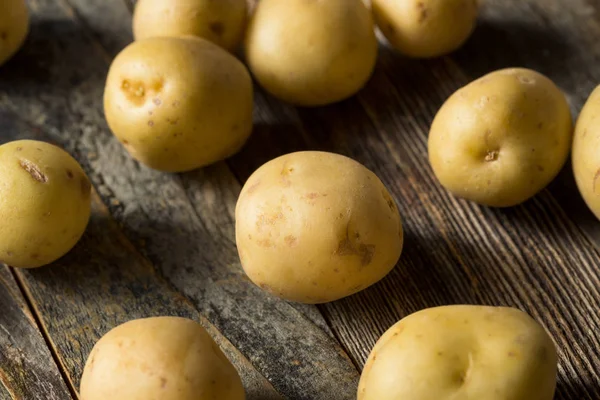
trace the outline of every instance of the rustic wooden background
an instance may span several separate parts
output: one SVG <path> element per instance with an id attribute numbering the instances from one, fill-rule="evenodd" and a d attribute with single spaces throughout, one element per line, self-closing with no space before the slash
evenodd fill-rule
<path id="1" fill-rule="evenodd" d="M 109 132 L 102 113 L 102 90 L 110 61 L 130 40 L 131 3 L 126 0 L 29 0 L 33 16 L 30 37 L 16 57 L 0 69 L 0 143 L 25 137 L 60 143 L 80 161 L 94 182 L 93 217 L 82 242 L 68 255 L 50 267 L 29 271 L 0 266 L 0 400 L 75 400 L 84 362 L 96 340 L 114 326 L 133 318 L 160 315 L 178 315 L 193 318 L 208 328 L 241 372 L 250 400 L 293 399 L 354 399 L 361 366 L 378 337 L 394 322 L 411 312 L 436 305 L 460 303 L 516 306 L 534 315 L 553 335 L 560 353 L 558 400 L 600 400 L 600 225 L 584 207 L 568 166 L 550 188 L 521 206 L 503 210 L 487 209 L 452 197 L 438 185 L 427 162 L 426 141 L 429 124 L 442 102 L 456 89 L 491 70 L 511 66 L 531 67 L 550 76 L 566 92 L 575 116 L 600 78 L 600 2 L 596 0 L 486 0 L 477 30 L 464 48 L 449 57 L 428 61 L 407 60 L 382 45 L 376 72 L 367 87 L 352 99 L 325 108 L 305 109 L 290 107 L 257 90 L 254 135 L 243 151 L 232 159 L 198 171 L 177 175 L 154 172 L 132 161 Z M 277 155 L 300 149 L 319 149 L 343 153 L 356 159 L 377 173 L 395 196 L 405 223 L 406 246 L 398 267 L 380 283 L 355 296 L 322 306 L 304 306 L 275 299 L 249 283 L 241 271 L 234 243 L 234 205 L 242 184 L 256 167 Z"/>

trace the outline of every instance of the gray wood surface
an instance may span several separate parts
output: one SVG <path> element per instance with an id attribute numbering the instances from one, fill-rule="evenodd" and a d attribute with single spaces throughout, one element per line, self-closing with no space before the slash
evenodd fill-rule
<path id="1" fill-rule="evenodd" d="M 485 0 L 477 31 L 462 49 L 448 57 L 426 61 L 407 60 L 382 45 L 376 72 L 366 88 L 353 98 L 329 107 L 307 109 L 290 107 L 257 90 L 254 134 L 245 148 L 232 159 L 198 171 L 177 175 L 154 172 L 132 161 L 109 132 L 102 113 L 102 94 L 105 76 L 113 56 L 131 41 L 130 22 L 131 1 L 119 0 L 29 0 L 34 16 L 30 37 L 21 52 L 0 71 L 0 142 L 26 137 L 53 141 L 65 147 L 83 164 L 96 188 L 93 219 L 81 243 L 68 255 L 50 267 L 32 271 L 16 271 L 23 291 L 0 289 L 0 304 L 24 294 L 36 319 L 29 321 L 32 338 L 44 331 L 65 378 L 61 399 L 70 397 L 66 387 L 76 392 L 83 364 L 96 339 L 112 327 L 131 318 L 163 314 L 188 316 L 206 325 L 242 374 L 250 399 L 354 399 L 359 371 L 378 336 L 404 315 L 426 307 L 455 303 L 511 305 L 529 312 L 550 331 L 560 352 L 558 400 L 600 399 L 600 224 L 586 209 L 577 193 L 569 166 L 551 186 L 526 204 L 506 210 L 487 209 L 452 197 L 438 185 L 427 162 L 426 145 L 428 129 L 437 109 L 455 89 L 492 70 L 509 66 L 531 67 L 553 78 L 566 93 L 575 116 L 600 77 L 600 3 L 590 0 Z M 241 185 L 258 165 L 284 153 L 304 149 L 322 149 L 346 154 L 365 164 L 381 177 L 395 197 L 404 221 L 406 246 L 398 267 L 383 281 L 350 298 L 320 306 L 300 306 L 275 299 L 252 285 L 241 272 L 234 241 L 233 210 Z M 33 399 L 15 392 L 5 378 L 0 380 L 0 398 Z M 0 362 L 8 348 L 0 333 Z M 36 367 L 56 367 L 51 356 Z M 20 311 L 12 307 L 8 318 L 17 318 Z M 9 376 L 19 375 L 20 368 L 12 366 Z"/>

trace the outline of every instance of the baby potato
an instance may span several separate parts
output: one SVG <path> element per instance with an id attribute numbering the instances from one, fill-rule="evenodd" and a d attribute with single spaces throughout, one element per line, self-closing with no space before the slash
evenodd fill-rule
<path id="1" fill-rule="evenodd" d="M 0 145 L 0 222 L 0 261 L 17 268 L 34 268 L 46 265 L 60 258 L 73 248 L 84 232 L 90 216 L 91 200 L 91 184 L 78 162 L 62 149 L 44 142 L 29 140 L 19 140 Z"/>
<path id="2" fill-rule="evenodd" d="M 493 72 L 467 85 L 456 92 L 447 100 L 435 117 L 429 135 L 429 159 L 434 172 L 442 185 L 457 196 L 485 205 L 497 207 L 508 207 L 524 202 L 544 188 L 558 173 L 566 161 L 570 150 L 572 135 L 572 121 L 568 105 L 564 95 L 548 78 L 534 71 L 520 68 L 512 68 Z"/>
<path id="3" fill-rule="evenodd" d="M 357 400 L 471 400 L 475 399 L 496 400 L 552 400 L 555 392 L 557 372 L 557 354 L 553 341 L 542 327 L 528 315 L 516 309 L 502 307 L 466 306 L 448 306 L 422 310 L 403 319 L 390 328 L 377 342 L 366 363 L 360 381 Z"/>
<path id="4" fill-rule="evenodd" d="M 591 211 L 600 219 L 600 188 L 598 180 L 600 176 L 600 127 L 598 123 L 600 115 L 600 85 L 592 93 L 583 108 L 579 116 L 575 129 L 572 153 L 572 165 L 577 185 L 581 194 Z"/>
<path id="5" fill-rule="evenodd" d="M 245 44 L 247 62 L 252 72 L 262 87 L 275 96 L 289 103 L 301 106 L 317 106 L 333 103 L 349 97 L 359 91 L 369 79 L 375 66 L 378 47 L 371 13 L 361 0 L 336 0 L 316 1 L 294 0 L 261 0 L 257 5 L 246 35 Z"/>
<path id="6" fill-rule="evenodd" d="M 378 177 L 358 162 L 343 156 L 326 152 L 308 151 L 288 154 L 270 161 L 253 173 L 242 189 L 236 208 L 236 242 L 243 269 L 256 285 L 284 299 L 306 303 L 323 303 L 351 295 L 375 283 L 388 274 L 398 261 L 403 246 L 403 232 L 399 212 L 389 193 Z"/>
<path id="7" fill-rule="evenodd" d="M 469 37 L 475 28 L 479 5 L 477 0 L 372 0 L 372 7 L 376 23 L 391 45 L 407 56 L 418 58 L 432 58 L 447 54 L 459 48 Z"/>
<path id="8" fill-rule="evenodd" d="M 182 36 L 189 35 L 197 36 L 208 40 L 230 51 L 235 50 L 241 42 L 246 24 L 248 10 L 246 0 L 139 0 L 136 5 L 133 18 L 133 29 L 136 40 L 152 37 Z"/>
<path id="9" fill-rule="evenodd" d="M 90 354 L 84 369 L 80 388 L 81 400 L 197 400 L 201 399 L 244 400 L 245 396 L 241 380 L 236 370 L 204 328 L 192 320 L 175 317 L 156 317 L 130 321 L 111 330 L 97 342 Z"/>
<path id="10" fill-rule="evenodd" d="M 25 40 L 29 30 L 29 12 L 25 0 L 2 0 L 0 3 L 0 66 L 7 61 L 20 49 Z"/>
<path id="11" fill-rule="evenodd" d="M 151 38 L 137 41 L 125 48 L 116 58 L 110 68 L 105 88 L 104 105 L 107 122 L 114 134 L 134 158 L 154 169 L 170 172 L 179 172 L 191 170 L 225 159 L 239 150 L 250 135 L 252 128 L 253 89 L 250 75 L 242 63 L 221 48 L 201 38 L 189 37 Z"/>

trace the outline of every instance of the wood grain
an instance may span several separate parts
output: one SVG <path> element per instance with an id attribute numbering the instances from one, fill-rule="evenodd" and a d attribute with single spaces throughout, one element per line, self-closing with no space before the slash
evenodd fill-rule
<path id="1" fill-rule="evenodd" d="M 43 337 L 8 267 L 0 264 L 0 304 L 2 308 L 0 315 L 0 399 L 5 400 L 71 400 L 72 398 Z"/>
<path id="2" fill-rule="evenodd" d="M 53 267 L 20 275 L 64 365 L 73 387 L 77 387 L 85 356 L 96 338 L 119 321 L 147 314 L 199 312 L 208 318 L 284 397 L 302 399 L 348 399 L 354 396 L 359 373 L 334 338 L 317 308 L 291 305 L 269 296 L 250 283 L 241 272 L 233 238 L 233 210 L 240 186 L 224 163 L 188 174 L 172 175 L 149 170 L 132 161 L 106 127 L 102 111 L 103 83 L 112 57 L 131 40 L 127 27 L 130 23 L 121 1 L 63 1 L 39 0 L 30 2 L 34 15 L 31 34 L 23 50 L 4 68 L 0 77 L 0 109 L 28 126 L 27 130 L 8 129 L 1 134 L 4 141 L 26 136 L 52 140 L 64 146 L 82 163 L 111 214 L 122 227 L 132 250 L 139 249 L 173 288 L 169 293 L 158 277 L 129 266 L 136 257 L 103 238 L 120 234 L 97 226 L 102 219 L 95 217 L 82 244 L 70 256 Z M 188 309 L 172 297 L 176 295 L 192 300 L 193 308 Z M 113 18 L 105 17 L 89 22 L 98 13 L 113 10 Z M 120 28 L 105 25 L 120 24 Z"/>

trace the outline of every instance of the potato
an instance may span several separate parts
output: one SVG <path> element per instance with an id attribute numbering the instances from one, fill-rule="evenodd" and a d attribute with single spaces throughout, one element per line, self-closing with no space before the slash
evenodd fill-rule
<path id="1" fill-rule="evenodd" d="M 0 222 L 0 261 L 17 268 L 34 268 L 46 265 L 58 259 L 72 249 L 82 236 L 89 220 L 91 204 L 91 184 L 82 168 L 70 155 L 61 149 L 47 143 L 30 140 L 19 140 L 0 145 Z"/>
<path id="2" fill-rule="evenodd" d="M 372 7 L 376 23 L 391 45 L 407 56 L 418 58 L 431 58 L 441 56 L 456 50 L 469 38 L 475 27 L 479 8 L 477 0 L 372 0 Z"/>
<path id="3" fill-rule="evenodd" d="M 246 35 L 245 44 L 247 62 L 252 72 L 262 87 L 275 96 L 287 102 L 302 106 L 318 106 L 340 101 L 356 93 L 366 84 L 375 66 L 378 46 L 371 13 L 361 0 L 335 0 L 317 1 L 295 0 L 261 0 L 257 5 Z"/>
<path id="4" fill-rule="evenodd" d="M 245 67 L 233 56 L 212 43 L 200 38 L 188 37 L 184 38 L 151 38 L 137 41 L 125 48 L 114 60 L 108 75 L 104 97 L 104 104 L 107 121 L 115 136 L 122 142 L 133 157 L 152 168 L 170 172 L 179 172 L 191 170 L 225 159 L 239 150 L 250 135 L 252 128 L 253 90 L 251 78 Z"/>
<path id="5" fill-rule="evenodd" d="M 255 284 L 272 293 L 288 300 L 306 303 L 322 303 L 332 301 L 355 293 L 382 279 L 395 265 L 399 258 L 403 243 L 403 232 L 399 212 L 388 191 L 376 175 L 354 160 L 337 154 L 309 151 L 284 155 L 265 164 L 252 174 L 242 189 L 236 208 L 236 241 L 243 269 Z"/>
<path id="6" fill-rule="evenodd" d="M 130 321 L 111 330 L 97 342 L 89 356 L 83 372 L 80 390 L 81 400 L 198 400 L 202 399 L 235 400 L 244 400 L 245 396 L 241 380 L 235 369 L 206 331 L 194 321 L 176 317 L 155 317 Z"/>
<path id="7" fill-rule="evenodd" d="M 139 0 L 136 5 L 133 20 L 133 29 L 136 40 L 152 37 L 163 37 L 193 35 L 206 39 L 230 51 L 235 50 L 241 42 L 246 24 L 248 10 L 246 0 Z"/>
<path id="8" fill-rule="evenodd" d="M 598 125 L 600 114 L 600 85 L 592 93 L 583 108 L 579 116 L 575 129 L 572 153 L 572 164 L 576 182 L 582 196 L 590 209 L 599 220 L 600 218 L 600 181 L 598 180 L 600 176 L 600 128 Z"/>
<path id="9" fill-rule="evenodd" d="M 25 40 L 29 30 L 29 12 L 26 4 L 24 0 L 2 0 L 0 3 L 0 66 L 7 61 L 21 48 Z"/>
<path id="10" fill-rule="evenodd" d="M 555 392 L 557 371 L 557 354 L 553 341 L 542 327 L 526 314 L 516 309 L 476 306 L 447 306 L 423 310 L 405 318 L 390 328 L 377 342 L 366 363 L 360 381 L 357 400 L 552 400 Z"/>
<path id="11" fill-rule="evenodd" d="M 572 136 L 572 120 L 567 102 L 562 92 L 546 77 L 532 70 L 514 68 L 493 72 L 461 88 L 448 99 L 437 114 L 431 127 L 428 146 L 430 163 L 441 184 L 456 195 L 488 206 L 503 207 L 512 206 L 525 201 L 543 189 L 558 173 L 568 157 Z"/>

